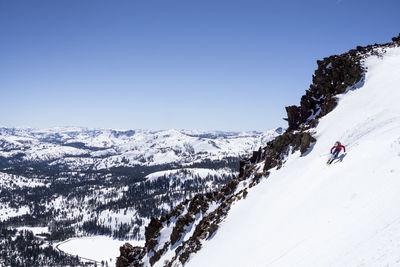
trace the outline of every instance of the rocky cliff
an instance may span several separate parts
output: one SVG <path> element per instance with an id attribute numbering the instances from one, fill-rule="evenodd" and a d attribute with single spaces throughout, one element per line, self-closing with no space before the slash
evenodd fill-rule
<path id="1" fill-rule="evenodd" d="M 360 46 L 343 54 L 331 56 L 317 62 L 318 67 L 313 76 L 313 81 L 309 88 L 301 99 L 299 106 L 286 106 L 288 126 L 288 130 L 268 143 L 265 147 L 253 152 L 252 157 L 241 160 L 239 176 L 231 181 L 220 190 L 210 193 L 197 195 L 193 198 L 185 201 L 180 204 L 170 213 L 160 218 L 152 218 L 146 229 L 146 243 L 144 247 L 133 247 L 128 243 L 120 248 L 121 255 L 117 260 L 117 267 L 134 266 L 181 266 L 187 262 L 191 254 L 199 250 L 204 242 L 215 234 L 221 222 L 227 215 L 233 203 L 247 197 L 248 189 L 258 184 L 261 179 L 268 178 L 269 172 L 272 168 L 281 168 L 288 154 L 299 150 L 303 156 L 308 154 L 316 140 L 313 136 L 313 130 L 321 118 L 334 109 L 337 102 L 337 95 L 361 85 L 366 71 L 363 66 L 363 60 L 370 55 L 381 55 L 385 53 L 385 48 L 400 46 L 400 36 L 393 38 L 391 43 L 370 45 L 365 47 Z"/>

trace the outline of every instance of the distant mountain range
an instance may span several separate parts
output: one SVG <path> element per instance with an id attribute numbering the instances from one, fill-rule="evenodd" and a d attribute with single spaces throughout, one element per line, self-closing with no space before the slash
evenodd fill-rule
<path id="1" fill-rule="evenodd" d="M 281 128 L 265 132 L 213 132 L 166 130 L 160 131 L 132 130 L 93 129 L 69 127 L 71 128 L 55 128 L 44 130 L 25 128 L 0 128 L 0 155 L 3 165 L 13 165 L 18 162 L 31 163 L 45 162 L 50 166 L 56 166 L 65 168 L 69 170 L 101 170 L 119 167 L 148 166 L 171 164 L 190 165 L 194 163 L 199 163 L 205 160 L 211 161 L 232 157 L 240 157 L 264 144 L 273 137 L 283 132 Z"/>

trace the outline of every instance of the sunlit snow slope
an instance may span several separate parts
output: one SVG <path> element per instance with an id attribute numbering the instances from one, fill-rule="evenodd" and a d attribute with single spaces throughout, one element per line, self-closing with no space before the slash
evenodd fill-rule
<path id="1" fill-rule="evenodd" d="M 311 152 L 307 156 L 299 157 L 299 151 L 289 157 L 283 168 L 272 171 L 270 176 L 258 185 L 250 190 L 246 199 L 235 204 L 214 238 L 207 242 L 197 254 L 193 254 L 187 266 L 247 266 L 297 266 L 400 266 L 400 83 L 400 48 L 392 48 L 381 58 L 374 56 L 368 58 L 365 63 L 367 69 L 364 86 L 339 96 L 339 104 L 333 111 L 321 119 L 314 134 L 317 141 Z M 330 148 L 338 139 L 346 146 L 347 154 L 330 166 L 325 165 Z"/>

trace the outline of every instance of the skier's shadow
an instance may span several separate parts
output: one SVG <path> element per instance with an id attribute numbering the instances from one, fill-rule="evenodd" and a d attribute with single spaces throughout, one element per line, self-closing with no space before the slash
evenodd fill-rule
<path id="1" fill-rule="evenodd" d="M 338 162 L 342 162 L 345 157 L 347 154 L 348 153 L 344 153 L 342 154 L 337 158 L 338 160 Z"/>

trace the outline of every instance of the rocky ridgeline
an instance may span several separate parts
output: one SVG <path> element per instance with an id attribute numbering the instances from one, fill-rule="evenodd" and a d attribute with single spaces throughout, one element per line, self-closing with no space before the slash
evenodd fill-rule
<path id="1" fill-rule="evenodd" d="M 365 70 L 362 65 L 364 59 L 370 55 L 382 55 L 388 47 L 400 46 L 400 35 L 390 43 L 370 45 L 365 47 L 360 46 L 343 54 L 331 56 L 317 62 L 318 68 L 313 76 L 313 82 L 300 101 L 300 106 L 290 106 L 286 108 L 289 127 L 284 133 L 267 143 L 266 147 L 253 152 L 252 157 L 242 160 L 240 164 L 240 171 L 239 176 L 231 181 L 221 189 L 215 192 L 197 195 L 193 198 L 185 201 L 180 204 L 170 213 L 160 218 L 152 218 L 145 232 L 146 242 L 144 247 L 134 247 L 127 243 L 119 249 L 121 254 L 117 261 L 117 267 L 138 266 L 151 266 L 161 260 L 162 266 L 180 266 L 185 264 L 191 255 L 201 249 L 202 243 L 213 236 L 217 230 L 219 225 L 227 215 L 233 203 L 247 196 L 248 189 L 259 183 L 262 177 L 268 177 L 270 169 L 281 167 L 289 153 L 300 150 L 301 154 L 305 155 L 311 148 L 316 139 L 312 137 L 311 131 L 318 123 L 319 119 L 334 109 L 337 103 L 336 95 L 343 93 L 350 87 L 356 88 L 358 83 L 363 82 Z"/>

